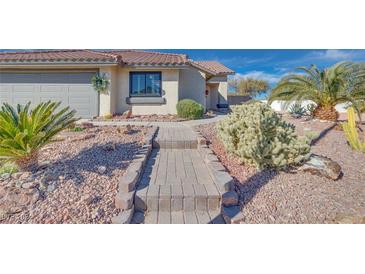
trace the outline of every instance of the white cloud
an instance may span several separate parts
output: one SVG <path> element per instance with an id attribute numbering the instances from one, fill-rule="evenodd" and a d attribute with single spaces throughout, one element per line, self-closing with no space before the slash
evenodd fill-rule
<path id="1" fill-rule="evenodd" d="M 315 51 L 311 53 L 308 57 L 311 57 L 318 60 L 349 60 L 354 58 L 357 56 L 356 52 L 352 51 L 341 50 L 335 49 L 329 49 L 325 51 Z"/>

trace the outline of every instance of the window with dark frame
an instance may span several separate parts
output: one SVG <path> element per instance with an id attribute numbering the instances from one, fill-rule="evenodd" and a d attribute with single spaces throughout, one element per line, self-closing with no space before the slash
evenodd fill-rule
<path id="1" fill-rule="evenodd" d="M 130 97 L 161 97 L 161 72 L 130 72 Z"/>

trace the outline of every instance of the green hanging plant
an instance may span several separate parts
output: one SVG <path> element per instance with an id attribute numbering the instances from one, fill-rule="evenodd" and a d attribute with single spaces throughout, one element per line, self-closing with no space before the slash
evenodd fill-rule
<path id="1" fill-rule="evenodd" d="M 92 78 L 92 84 L 95 90 L 100 93 L 106 93 L 108 89 L 109 84 L 109 80 L 106 75 L 105 73 L 96 73 Z"/>

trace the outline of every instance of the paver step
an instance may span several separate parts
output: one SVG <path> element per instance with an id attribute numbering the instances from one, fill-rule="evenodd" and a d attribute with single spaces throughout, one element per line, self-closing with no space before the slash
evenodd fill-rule
<path id="1" fill-rule="evenodd" d="M 203 211 L 210 210 L 217 210 L 220 208 L 221 200 L 221 195 L 216 187 L 212 185 L 195 185 L 191 184 L 175 185 L 160 185 L 153 184 L 149 185 L 139 185 L 135 195 L 135 206 L 137 210 L 146 211 L 144 210 L 154 211 L 152 210 L 161 211 L 167 211 L 171 212 L 184 210 L 185 211 L 192 211 L 199 210 Z"/>
<path id="2" fill-rule="evenodd" d="M 198 144 L 197 140 L 169 140 L 156 138 L 153 142 L 153 148 L 170 149 L 197 149 Z"/>
<path id="3" fill-rule="evenodd" d="M 197 135 L 190 128 L 182 127 L 178 127 L 174 128 L 160 128 L 153 142 L 153 148 L 170 149 L 196 149 L 198 145 Z"/>
<path id="4" fill-rule="evenodd" d="M 145 213 L 142 217 L 141 212 L 137 212 L 132 219 L 131 223 L 136 224 L 143 224 L 141 223 L 148 224 L 226 224 L 226 223 L 220 211 L 215 210 L 213 211 L 171 211 L 173 212 L 165 211 L 150 211 Z"/>

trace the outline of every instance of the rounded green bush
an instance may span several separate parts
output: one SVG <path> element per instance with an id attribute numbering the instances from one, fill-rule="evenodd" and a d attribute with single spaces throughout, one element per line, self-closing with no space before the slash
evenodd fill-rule
<path id="1" fill-rule="evenodd" d="M 204 107 L 200 104 L 190 99 L 182 99 L 184 100 L 180 100 L 177 104 L 177 113 L 178 117 L 182 118 L 193 119 L 201 119 L 203 116 L 204 111 Z"/>

